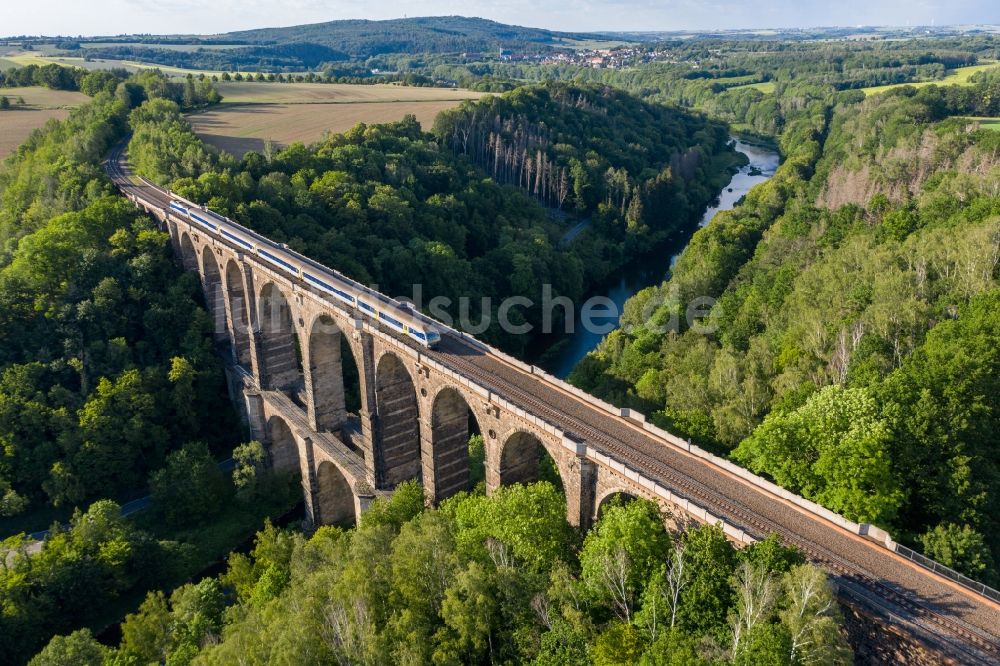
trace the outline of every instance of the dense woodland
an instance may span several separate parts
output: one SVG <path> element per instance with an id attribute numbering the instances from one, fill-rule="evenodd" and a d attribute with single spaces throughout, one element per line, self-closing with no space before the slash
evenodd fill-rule
<path id="1" fill-rule="evenodd" d="M 122 625 L 123 640 L 113 652 L 97 643 L 85 630 L 55 639 L 31 662 L 33 666 L 63 664 L 66 655 L 75 655 L 79 664 L 268 664 L 477 664 L 598 665 L 851 663 L 851 652 L 840 629 L 841 619 L 825 574 L 773 539 L 737 551 L 715 526 L 668 534 L 656 504 L 638 500 L 608 506 L 596 527 L 583 540 L 565 521 L 565 500 L 557 488 L 548 482 L 503 488 L 489 498 L 477 493 L 453 497 L 435 509 L 425 509 L 422 488 L 409 481 L 365 513 L 357 529 L 321 528 L 310 537 L 269 528 L 259 533 L 252 553 L 231 556 L 226 574 L 181 587 L 170 595 L 152 593 Z"/>
<path id="2" fill-rule="evenodd" d="M 174 589 L 226 556 L 232 548 L 252 536 L 267 518 L 282 516 L 302 500 L 299 479 L 271 477 L 263 468 L 264 448 L 256 441 L 237 447 L 233 454 L 241 462 L 231 478 L 221 472 L 206 445 L 194 442 L 168 455 L 164 466 L 151 476 L 152 505 L 134 517 L 122 518 L 120 505 L 110 500 L 98 500 L 85 509 L 76 510 L 66 523 L 54 523 L 40 552 L 32 552 L 29 542 L 16 536 L 0 541 L 4 557 L 0 559 L 0 658 L 4 664 L 24 664 L 55 635 L 79 630 L 98 632 L 121 621 L 124 615 L 135 609 L 149 590 Z M 85 661 L 71 652 L 62 656 L 61 666 L 75 666 Z"/>
<path id="3" fill-rule="evenodd" d="M 996 434 L 1000 429 L 1000 336 L 998 269 L 1000 265 L 1000 133 L 975 129 L 975 122 L 950 117 L 994 104 L 998 78 L 982 76 L 978 85 L 964 89 L 905 89 L 834 107 L 828 125 L 809 143 L 790 136 L 804 120 L 788 128 L 782 138 L 788 157 L 773 180 L 754 189 L 739 208 L 720 215 L 697 233 L 664 286 L 645 290 L 628 303 L 623 324 L 575 371 L 574 380 L 587 389 L 648 409 L 663 426 L 722 451 L 731 451 L 737 461 L 853 519 L 880 523 L 937 559 L 996 584 L 1000 474 Z M 689 330 L 682 316 L 687 303 L 700 295 L 718 299 L 707 321 Z"/>
<path id="4" fill-rule="evenodd" d="M 69 504 L 143 487 L 148 472 L 162 464 L 165 454 L 179 442 L 208 435 L 215 439 L 232 423 L 208 417 L 222 406 L 221 362 L 213 352 L 197 277 L 181 275 L 173 262 L 168 238 L 115 194 L 99 166 L 108 148 L 127 133 L 129 107 L 156 93 L 157 76 L 143 75 L 119 84 L 115 94 L 99 93 L 93 102 L 78 109 L 65 122 L 52 122 L 34 134 L 0 170 L 0 246 L 4 251 L 0 268 L 0 337 L 5 341 L 0 352 L 0 484 L 4 515 L 14 515 L 33 503 Z"/>
<path id="5" fill-rule="evenodd" d="M 737 162 L 725 146 L 730 140 L 724 126 L 659 105 L 647 104 L 615 89 L 550 84 L 521 88 L 501 96 L 489 96 L 480 101 L 464 103 L 460 109 L 439 114 L 433 131 L 443 144 L 468 157 L 499 182 L 517 186 L 548 207 L 592 217 L 593 227 L 604 236 L 626 244 L 626 257 L 654 247 L 671 233 L 695 224 L 706 206 L 728 179 L 727 167 Z"/>
<path id="6" fill-rule="evenodd" d="M 451 141 L 422 131 L 412 118 L 392 125 L 360 126 L 307 147 L 298 144 L 269 155 L 250 153 L 240 161 L 214 154 L 193 134 L 176 106 L 161 100 L 143 107 L 134 114 L 131 160 L 138 171 L 257 230 L 366 284 L 374 284 L 388 294 L 415 299 L 412 285 L 422 285 L 424 306 L 431 297 L 449 297 L 453 305 L 446 309 L 456 322 L 460 321 L 460 297 L 470 298 L 469 321 L 477 327 L 488 316 L 483 336 L 519 354 L 531 340 L 530 336 L 506 334 L 497 323 L 496 311 L 504 297 L 523 295 L 540 304 L 543 285 L 551 285 L 553 294 L 580 299 L 628 259 L 654 247 L 666 232 L 691 227 L 724 182 L 735 160 L 722 128 L 690 115 L 654 111 L 638 101 L 591 88 L 577 89 L 557 86 L 512 95 L 511 102 L 534 118 L 549 117 L 555 154 L 537 152 L 536 186 L 523 191 L 502 185 L 445 145 Z M 598 207 L 594 232 L 565 249 L 559 241 L 571 225 L 526 196 L 534 193 L 554 206 L 558 203 L 547 194 L 552 174 L 557 172 L 575 187 L 583 208 Z M 598 158 L 599 141 L 555 121 L 561 106 L 555 96 L 582 106 L 579 113 L 605 119 L 614 115 L 620 136 L 635 139 Z M 662 136 L 652 147 L 638 142 L 643 126 L 653 118 Z M 542 323 L 541 307 L 515 313 L 537 329 Z M 634 177 L 625 213 L 621 214 L 621 191 Z M 461 120 L 449 117 L 438 126 L 442 129 Z M 682 171 L 675 178 L 669 164 Z M 604 110 L 585 110 L 590 103 Z"/>
<path id="7" fill-rule="evenodd" d="M 119 600 L 154 586 L 179 583 L 254 531 L 268 512 L 285 510 L 285 494 L 277 491 L 265 501 L 240 506 L 228 499 L 235 491 L 216 469 L 215 458 L 239 442 L 239 429 L 226 397 L 221 358 L 215 353 L 197 276 L 183 274 L 173 259 L 167 235 L 115 193 L 99 166 L 112 144 L 126 135 L 131 107 L 174 87 L 153 73 L 118 82 L 112 93 L 102 91 L 63 122 L 52 121 L 36 133 L 0 169 L 0 371 L 0 539 L 0 663 L 23 663 L 55 633 L 92 623 L 113 621 Z M 154 507 L 147 532 L 119 518 L 118 505 L 101 498 L 127 498 L 152 492 Z M 70 520 L 69 528 L 56 523 L 43 551 L 29 556 L 17 532 L 42 529 L 73 514 L 73 507 L 85 507 L 100 500 Z M 177 531 L 212 520 L 223 520 L 195 538 Z"/>

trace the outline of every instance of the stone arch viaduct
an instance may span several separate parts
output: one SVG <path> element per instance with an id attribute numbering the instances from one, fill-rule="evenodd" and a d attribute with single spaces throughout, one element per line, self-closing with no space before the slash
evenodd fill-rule
<path id="1" fill-rule="evenodd" d="M 230 364 L 231 390 L 254 437 L 265 442 L 273 468 L 300 473 L 309 521 L 318 524 L 353 522 L 374 497 L 391 492 L 401 481 L 420 480 L 431 503 L 470 488 L 469 435 L 481 432 L 485 445 L 486 488 L 489 493 L 501 485 L 537 480 L 542 459 L 551 459 L 566 493 L 568 520 L 577 527 L 590 525 L 604 498 L 616 493 L 652 495 L 633 486 L 621 470 L 602 468 L 586 458 L 586 447 L 559 429 L 504 400 L 499 394 L 437 361 L 433 353 L 377 325 L 288 274 L 219 241 L 187 221 L 169 214 L 163 221 L 185 269 L 199 274 L 218 344 Z M 350 365 L 356 372 L 360 404 L 354 413 L 348 411 L 344 376 Z"/>
<path id="2" fill-rule="evenodd" d="M 1000 657 L 1000 594 L 906 550 L 877 527 L 857 524 L 774 485 L 648 423 L 641 414 L 615 408 L 459 332 L 444 328 L 440 347 L 431 351 L 317 290 L 291 272 L 277 269 L 251 252 L 170 212 L 171 193 L 128 176 L 119 147 L 107 162 L 108 172 L 129 199 L 156 218 L 184 267 L 200 276 L 219 349 L 228 359 L 230 392 L 254 437 L 266 443 L 271 465 L 301 477 L 308 519 L 315 524 L 353 524 L 372 501 L 408 479 L 420 480 L 431 503 L 470 488 L 469 433 L 481 432 L 485 445 L 485 490 L 538 478 L 541 460 L 550 458 L 565 493 L 568 522 L 584 530 L 594 522 L 604 502 L 619 494 L 658 501 L 674 523 L 705 522 L 719 524 L 731 540 L 744 545 L 775 532 L 833 573 L 842 599 L 862 618 L 855 633 L 869 631 L 872 621 L 899 639 L 888 643 L 873 633 L 865 643 L 874 657 L 936 664 L 943 655 L 958 663 L 995 663 Z M 357 395 L 348 396 L 344 377 L 356 367 Z"/>

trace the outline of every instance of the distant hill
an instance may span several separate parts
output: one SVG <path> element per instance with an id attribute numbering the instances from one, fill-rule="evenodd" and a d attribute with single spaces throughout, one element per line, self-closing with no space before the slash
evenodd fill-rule
<path id="1" fill-rule="evenodd" d="M 496 56 L 501 50 L 512 55 L 538 55 L 560 49 L 592 48 L 611 40 L 618 42 L 629 40 L 598 33 L 571 33 L 508 25 L 485 19 L 456 16 L 396 19 L 379 21 L 349 20 L 275 28 L 264 28 L 213 35 L 124 35 L 74 40 L 66 49 L 71 55 L 79 55 L 82 42 L 87 56 L 94 59 L 125 60 L 196 70 L 278 72 L 335 71 L 337 77 L 366 78 L 371 75 L 365 60 L 377 56 L 472 53 Z"/>
<path id="2" fill-rule="evenodd" d="M 520 52 L 541 52 L 583 41 L 601 39 L 605 37 L 594 33 L 568 33 L 508 25 L 484 19 L 456 16 L 396 19 L 379 21 L 359 20 L 344 20 L 280 28 L 267 28 L 233 32 L 216 36 L 213 40 L 262 45 L 299 43 L 318 44 L 346 54 L 352 58 L 364 58 L 384 54 L 407 53 L 448 53 L 497 51 L 502 47 L 505 51 Z"/>

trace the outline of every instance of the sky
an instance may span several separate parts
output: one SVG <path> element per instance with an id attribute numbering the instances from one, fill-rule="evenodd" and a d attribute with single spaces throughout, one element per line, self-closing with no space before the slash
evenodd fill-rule
<path id="1" fill-rule="evenodd" d="M 283 26 L 352 18 L 385 19 L 406 16 L 462 15 L 483 17 L 506 23 L 568 31 L 685 30 L 743 28 L 884 25 L 1000 24 L 1000 2 L 993 0 L 547 0 L 279 0 L 0 0 L 0 35 L 111 35 L 125 33 L 177 34 L 208 34 L 251 28 Z"/>

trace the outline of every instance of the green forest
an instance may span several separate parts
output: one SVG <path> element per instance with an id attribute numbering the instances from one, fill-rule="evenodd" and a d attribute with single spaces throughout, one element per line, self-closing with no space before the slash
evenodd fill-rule
<path id="1" fill-rule="evenodd" d="M 86 630 L 56 638 L 30 662 L 33 666 L 61 664 L 72 654 L 79 664 L 217 664 L 250 663 L 426 664 L 647 665 L 850 663 L 851 651 L 841 630 L 841 619 L 825 574 L 773 538 L 737 551 L 717 527 L 705 526 L 670 535 L 657 505 L 639 500 L 611 505 L 583 540 L 565 521 L 565 501 L 559 489 L 546 482 L 502 488 L 489 497 L 476 493 L 450 498 L 434 509 L 425 509 L 422 488 L 407 481 L 387 500 L 378 500 L 350 532 L 324 526 L 309 537 L 268 527 L 258 534 L 252 553 L 232 555 L 226 573 L 178 588 L 172 594 L 152 593 L 122 625 L 122 641 L 113 651 L 96 642 Z"/>
<path id="2" fill-rule="evenodd" d="M 147 476 L 178 443 L 202 438 L 219 445 L 234 421 L 209 416 L 227 412 L 221 360 L 214 351 L 198 278 L 182 274 L 173 261 L 168 237 L 115 194 L 99 165 L 112 144 L 127 133 L 129 107 L 156 93 L 161 77 L 142 75 L 118 84 L 114 94 L 102 92 L 63 122 L 53 122 L 32 136 L 0 170 L 0 247 L 4 248 L 0 270 L 0 338 L 0 443 L 0 515 L 14 515 L 35 504 L 68 505 L 143 488 Z"/>
<path id="3" fill-rule="evenodd" d="M 112 623 L 129 609 L 129 599 L 154 587 L 179 584 L 258 529 L 265 515 L 279 515 L 297 501 L 282 480 L 268 482 L 269 493 L 250 502 L 239 501 L 237 489 L 215 465 L 239 443 L 240 429 L 228 402 L 221 358 L 215 351 L 198 277 L 183 273 L 173 259 L 168 236 L 114 192 L 99 165 L 112 145 L 128 133 L 130 108 L 164 93 L 172 98 L 179 88 L 159 75 L 145 72 L 96 92 L 93 101 L 34 134 L 0 170 L 0 439 L 0 663 L 24 663 L 57 632 Z M 122 518 L 116 502 L 150 492 L 152 508 L 134 524 Z M 23 533 L 51 526 L 43 548 L 35 555 Z M 242 466 L 246 487 L 259 484 L 251 461 Z"/>
<path id="4" fill-rule="evenodd" d="M 662 426 L 697 441 L 854 520 L 879 523 L 934 558 L 995 584 L 1000 475 L 995 433 L 1000 432 L 998 259 L 1000 255 L 1000 135 L 955 116 L 992 103 L 1000 77 L 992 76 L 969 88 L 905 89 L 834 107 L 828 123 L 813 142 L 790 141 L 800 122 L 789 126 L 781 144 L 797 146 L 772 180 L 754 189 L 739 208 L 720 215 L 696 234 L 664 286 L 647 289 L 627 303 L 623 324 L 574 373 L 574 382 L 589 390 L 651 411 Z M 689 300 L 702 296 L 717 299 L 709 317 L 689 328 L 683 316 Z"/>
<path id="5" fill-rule="evenodd" d="M 478 102 L 465 102 L 460 109 L 439 114 L 433 130 L 442 144 L 468 157 L 500 183 L 513 184 L 548 207 L 590 218 L 593 230 L 624 245 L 626 259 L 656 246 L 673 233 L 696 224 L 706 206 L 729 179 L 728 167 L 739 162 L 726 148 L 729 138 L 725 126 L 659 105 L 640 102 L 632 96 L 608 87 L 551 84 L 523 87 L 501 96 L 489 96 Z"/>

